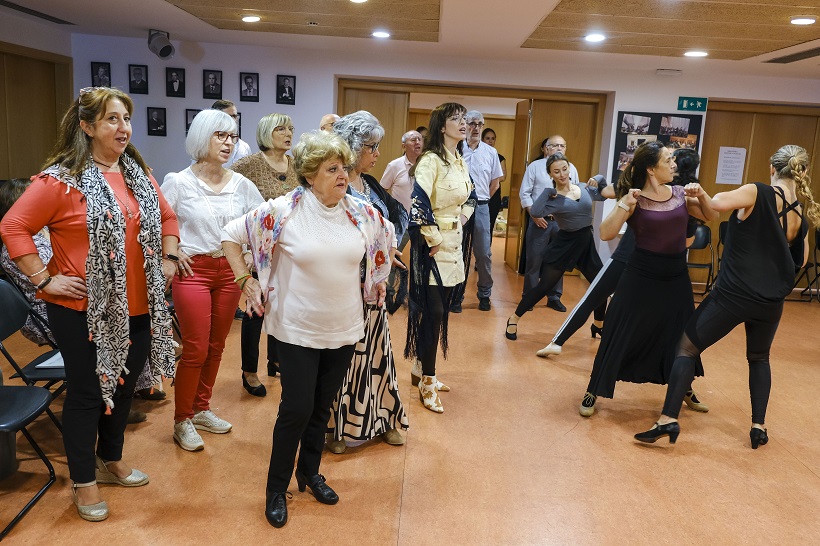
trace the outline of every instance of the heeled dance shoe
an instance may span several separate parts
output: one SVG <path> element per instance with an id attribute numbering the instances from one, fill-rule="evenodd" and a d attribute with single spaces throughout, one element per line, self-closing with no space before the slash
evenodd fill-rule
<path id="1" fill-rule="evenodd" d="M 415 360 L 413 365 L 411 369 L 411 382 L 414 387 L 417 387 L 423 375 L 422 366 L 420 360 Z M 437 379 L 437 383 L 436 387 L 438 392 L 448 392 L 451 390 L 450 387 L 444 384 Z"/>
<path id="2" fill-rule="evenodd" d="M 335 491 L 326 484 L 325 476 L 317 474 L 309 478 L 297 470 L 295 474 L 299 491 L 304 492 L 308 486 L 314 497 L 320 502 L 324 504 L 333 505 L 339 501 L 339 498 Z"/>
<path id="3" fill-rule="evenodd" d="M 507 321 L 505 333 L 505 337 L 510 340 L 517 340 L 517 323 L 511 324 L 511 318 Z M 512 332 L 511 330 L 512 327 Z"/>
<path id="4" fill-rule="evenodd" d="M 634 435 L 634 438 L 639 441 L 647 443 L 653 443 L 663 437 L 668 436 L 669 438 L 670 444 L 675 444 L 680 432 L 680 427 L 678 422 L 673 422 L 661 425 L 656 422 L 654 426 L 650 430 L 640 433 Z"/>
<path id="5" fill-rule="evenodd" d="M 699 401 L 696 394 L 692 389 L 685 394 L 684 401 L 689 408 L 695 411 L 705 413 L 709 411 L 709 407 L 705 404 Z"/>
<path id="6" fill-rule="evenodd" d="M 596 338 L 596 335 L 601 337 L 602 339 L 603 335 L 603 327 L 599 327 L 594 324 L 591 324 L 590 328 L 591 332 L 591 336 L 593 339 Z"/>
<path id="7" fill-rule="evenodd" d="M 258 385 L 254 387 L 249 384 L 245 375 L 243 371 L 242 376 L 242 382 L 243 386 L 247 392 L 253 396 L 258 397 L 266 397 L 266 387 L 262 384 Z"/>
<path id="8" fill-rule="evenodd" d="M 423 376 L 421 381 L 418 384 L 420 400 L 425 408 L 437 413 L 443 413 L 444 410 L 438 395 L 438 390 L 436 386 L 437 381 L 435 376 Z"/>
<path id="9" fill-rule="evenodd" d="M 751 441 L 752 449 L 757 449 L 761 445 L 766 445 L 768 441 L 767 429 L 763 429 L 752 427 L 750 431 L 750 437 Z"/>

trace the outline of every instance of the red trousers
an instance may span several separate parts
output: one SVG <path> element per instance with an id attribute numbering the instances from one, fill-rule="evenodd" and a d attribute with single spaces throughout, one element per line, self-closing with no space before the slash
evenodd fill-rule
<path id="1" fill-rule="evenodd" d="M 182 334 L 182 357 L 178 364 L 175 381 L 175 423 L 192 417 L 196 413 L 209 409 L 213 386 L 215 382 L 227 336 L 230 330 L 241 293 L 226 258 L 212 258 L 206 255 L 199 255 L 192 258 L 191 263 L 194 277 L 175 277 L 172 286 L 174 303 Z"/>

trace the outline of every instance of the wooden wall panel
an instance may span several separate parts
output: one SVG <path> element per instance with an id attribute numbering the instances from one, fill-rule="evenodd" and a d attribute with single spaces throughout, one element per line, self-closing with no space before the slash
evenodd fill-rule
<path id="1" fill-rule="evenodd" d="M 380 156 L 375 167 L 368 173 L 380 180 L 387 163 L 402 155 L 401 138 L 405 131 L 409 107 L 409 93 L 399 92 L 374 91 L 348 88 L 340 97 L 341 102 L 337 111 L 341 116 L 360 110 L 367 110 L 378 118 L 385 131 L 385 135 L 379 148 Z"/>
<path id="2" fill-rule="evenodd" d="M 524 216 L 520 201 L 519 194 L 522 178 L 529 160 L 530 111 L 533 100 L 526 100 L 518 103 L 516 110 L 516 117 L 514 123 L 514 148 L 512 157 L 507 160 L 508 174 L 510 193 L 504 258 L 506 265 L 515 271 L 519 271 L 519 261 L 524 232 L 523 222 Z"/>

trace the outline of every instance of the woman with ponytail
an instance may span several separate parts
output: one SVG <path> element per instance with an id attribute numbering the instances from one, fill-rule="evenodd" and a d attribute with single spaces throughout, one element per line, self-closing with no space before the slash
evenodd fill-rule
<path id="1" fill-rule="evenodd" d="M 793 288 L 795 273 L 808 259 L 808 221 L 816 227 L 820 224 L 820 205 L 815 201 L 810 188 L 808 156 L 805 149 L 794 145 L 785 145 L 770 158 L 770 185 L 757 182 L 745 185 L 735 190 L 717 194 L 712 201 L 713 210 L 731 212 L 721 266 L 721 273 L 713 289 L 687 323 L 672 370 L 662 415 L 650 430 L 634 435 L 637 440 L 650 443 L 667 435 L 674 444 L 681 430 L 677 420 L 684 394 L 691 384 L 702 352 L 725 336 L 739 324 L 745 325 L 747 343 L 746 354 L 749 366 L 749 383 L 752 411 L 751 445 L 753 449 L 768 442 L 765 417 L 771 385 L 770 350 L 783 310 L 784 300 Z"/>

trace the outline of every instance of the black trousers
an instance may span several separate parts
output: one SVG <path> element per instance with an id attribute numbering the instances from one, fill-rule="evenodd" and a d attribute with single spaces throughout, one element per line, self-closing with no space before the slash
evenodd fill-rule
<path id="1" fill-rule="evenodd" d="M 336 349 L 317 349 L 304 347 L 278 341 L 282 393 L 278 415 L 273 432 L 273 444 L 268 475 L 266 492 L 268 500 L 274 493 L 286 492 L 290 482 L 298 448 L 299 456 L 295 467 L 308 477 L 318 474 L 331 405 L 341 388 L 344 377 L 352 360 L 355 345 L 344 346 Z"/>
<path id="2" fill-rule="evenodd" d="M 538 284 L 530 290 L 524 294 L 516 309 L 515 314 L 521 317 L 532 308 L 547 295 L 563 276 L 565 271 L 550 264 L 544 263 L 542 265 L 540 278 Z M 601 268 L 588 264 L 578 269 L 591 285 Z M 606 298 L 594 308 L 594 316 L 595 320 L 603 321 L 606 313 Z"/>
<path id="3" fill-rule="evenodd" d="M 561 346 L 579 329 L 585 324 L 590 314 L 595 310 L 606 304 L 609 297 L 613 294 L 627 263 L 610 259 L 599 272 L 584 295 L 555 335 L 553 342 Z"/>
<path id="4" fill-rule="evenodd" d="M 773 312 L 751 313 L 752 316 L 740 317 L 729 311 L 718 302 L 714 290 L 702 302 L 688 322 L 678 355 L 673 364 L 662 414 L 677 419 L 685 394 L 690 388 L 695 375 L 696 358 L 705 350 L 727 335 L 739 324 L 744 323 L 746 334 L 746 354 L 749 367 L 749 386 L 752 410 L 752 423 L 764 425 L 771 385 L 770 349 L 782 315 L 783 303 Z"/>
<path id="5" fill-rule="evenodd" d="M 444 310 L 444 303 L 450 299 L 450 294 L 455 287 L 445 287 L 441 290 L 438 285 L 433 285 L 427 284 L 428 309 L 421 327 L 425 330 L 423 339 L 429 340 L 429 345 L 419 348 L 419 359 L 421 363 L 423 375 L 430 376 L 436 375 L 436 361 Z M 444 300 L 442 302 L 442 291 Z"/>
<path id="6" fill-rule="evenodd" d="M 257 373 L 258 369 L 259 351 L 259 341 L 263 327 L 264 319 L 264 315 L 254 315 L 250 317 L 245 313 L 242 318 L 240 347 L 241 345 L 241 365 L 243 372 L 253 373 Z M 274 369 L 278 362 L 278 358 L 276 340 L 273 336 L 268 336 L 267 343 L 267 352 L 268 370 L 269 376 Z M 258 275 L 254 271 L 253 278 L 258 279 Z"/>
<path id="7" fill-rule="evenodd" d="M 64 359 L 67 384 L 66 396 L 63 408 L 63 438 L 71 480 L 76 483 L 87 483 L 95 480 L 95 445 L 97 455 L 105 461 L 118 461 L 122 459 L 125 429 L 135 386 L 148 357 L 150 349 L 150 318 L 148 314 L 130 317 L 129 323 L 131 344 L 129 348 L 126 364 L 129 373 L 122 376 L 124 383 L 117 386 L 114 396 L 114 406 L 110 415 L 106 415 L 96 368 L 96 345 L 88 340 L 87 313 L 73 310 L 56 304 L 46 303 L 49 324 Z"/>

